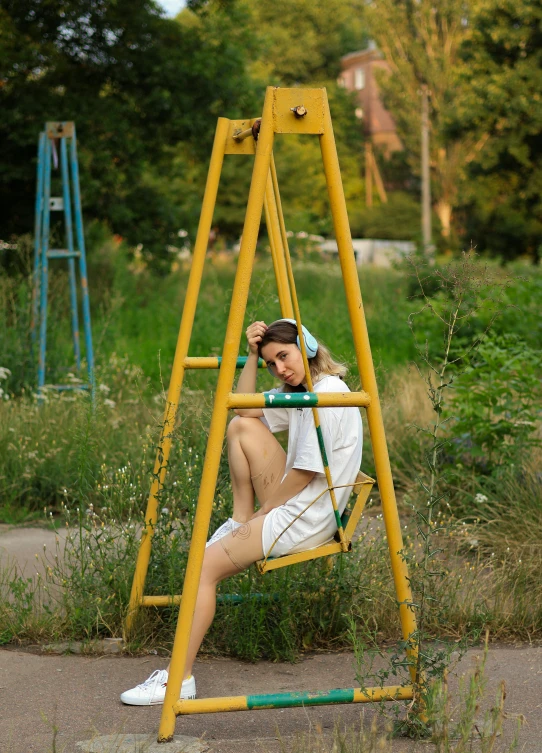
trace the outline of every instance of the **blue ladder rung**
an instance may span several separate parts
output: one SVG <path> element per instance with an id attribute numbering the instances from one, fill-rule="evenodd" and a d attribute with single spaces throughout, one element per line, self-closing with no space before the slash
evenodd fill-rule
<path id="1" fill-rule="evenodd" d="M 53 389 L 58 391 L 77 390 L 87 390 L 91 389 L 91 385 L 84 383 L 86 384 L 62 385 L 48 384 L 38 388 L 39 389 Z"/>
<path id="2" fill-rule="evenodd" d="M 70 251 L 66 249 L 51 249 L 47 251 L 47 258 L 76 258 L 80 256 L 80 251 Z"/>

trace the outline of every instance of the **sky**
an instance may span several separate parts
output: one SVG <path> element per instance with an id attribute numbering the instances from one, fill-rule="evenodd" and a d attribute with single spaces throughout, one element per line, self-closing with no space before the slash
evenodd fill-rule
<path id="1" fill-rule="evenodd" d="M 162 6 L 166 12 L 167 16 L 174 17 L 180 10 L 185 4 L 185 0 L 158 0 L 158 5 Z"/>

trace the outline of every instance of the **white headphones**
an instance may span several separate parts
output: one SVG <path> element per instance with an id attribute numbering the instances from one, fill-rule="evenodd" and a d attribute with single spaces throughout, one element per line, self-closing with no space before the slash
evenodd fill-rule
<path id="1" fill-rule="evenodd" d="M 318 351 L 318 343 L 316 339 L 303 324 L 302 326 L 303 337 L 307 356 L 308 359 L 315 357 Z M 284 321 L 290 323 L 297 327 L 297 323 L 295 319 L 285 318 L 276 321 Z M 300 339 L 298 333 L 296 340 L 298 349 L 300 349 Z M 270 367 L 266 368 L 272 376 L 276 376 Z"/>

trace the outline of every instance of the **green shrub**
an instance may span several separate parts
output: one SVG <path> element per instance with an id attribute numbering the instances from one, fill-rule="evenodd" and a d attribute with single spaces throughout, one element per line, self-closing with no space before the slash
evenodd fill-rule
<path id="1" fill-rule="evenodd" d="M 479 346 L 471 362 L 453 384 L 453 399 L 446 412 L 449 419 L 449 435 L 453 441 L 450 446 L 456 467 L 467 467 L 488 476 L 512 465 L 518 466 L 534 446 L 541 444 L 536 432 L 539 425 L 539 409 L 541 393 L 542 357 L 541 351 L 531 348 L 514 334 L 489 335 Z"/>

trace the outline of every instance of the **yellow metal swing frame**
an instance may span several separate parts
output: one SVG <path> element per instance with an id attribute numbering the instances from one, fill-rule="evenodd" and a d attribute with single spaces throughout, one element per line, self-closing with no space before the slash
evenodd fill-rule
<path id="1" fill-rule="evenodd" d="M 286 89 L 267 87 L 258 140 L 254 141 L 254 120 L 218 120 L 164 416 L 126 622 L 126 634 L 130 632 L 138 607 L 181 603 L 158 739 L 165 743 L 173 738 L 176 715 L 302 705 L 408 699 L 413 698 L 414 685 L 336 690 L 323 693 L 301 693 L 186 700 L 179 700 L 223 443 L 228 409 L 266 407 L 265 396 L 232 393 L 236 366 L 240 365 L 238 356 L 262 209 L 265 213 L 282 317 L 296 319 L 299 328 L 301 323 L 287 247 L 287 241 L 272 151 L 275 134 L 303 134 L 319 138 L 355 349 L 363 391 L 355 393 L 305 393 L 315 411 L 315 423 L 318 430 L 318 407 L 350 405 L 366 408 L 403 636 L 407 644 L 411 677 L 414 684 L 417 652 L 415 619 L 406 563 L 401 555 L 403 543 L 374 370 L 326 91 L 322 89 Z M 158 496 L 165 480 L 175 419 L 186 368 L 220 368 L 182 595 L 173 597 L 145 596 L 144 589 L 158 509 Z M 187 357 L 223 160 L 226 154 L 256 154 L 232 298 L 221 359 Z M 258 563 L 262 571 L 350 549 L 353 534 L 373 482 L 365 476 L 349 521 L 341 519 L 334 503 L 339 540 L 310 551 Z M 301 351 L 308 374 L 306 352 L 301 337 Z M 328 475 L 328 489 L 333 502 L 333 483 Z"/>

